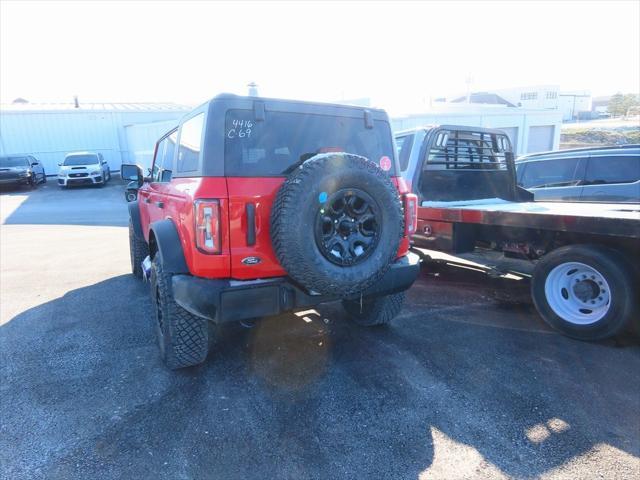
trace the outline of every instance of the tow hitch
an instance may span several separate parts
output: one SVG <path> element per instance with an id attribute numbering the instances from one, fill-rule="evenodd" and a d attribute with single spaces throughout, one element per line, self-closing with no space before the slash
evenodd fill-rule
<path id="1" fill-rule="evenodd" d="M 149 255 L 145 257 L 145 258 L 141 263 L 142 270 L 143 276 L 144 281 L 150 281 L 151 263 L 150 257 Z"/>

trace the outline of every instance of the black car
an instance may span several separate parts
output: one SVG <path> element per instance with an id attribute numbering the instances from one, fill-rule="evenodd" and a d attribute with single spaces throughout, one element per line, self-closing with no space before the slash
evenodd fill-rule
<path id="1" fill-rule="evenodd" d="M 46 175 L 43 167 L 37 159 L 29 155 L 10 155 L 0 157 L 0 185 L 27 185 L 33 188 L 38 184 L 46 182 Z"/>

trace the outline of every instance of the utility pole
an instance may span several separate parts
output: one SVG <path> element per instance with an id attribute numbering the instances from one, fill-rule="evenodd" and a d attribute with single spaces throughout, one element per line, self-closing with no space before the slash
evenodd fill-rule
<path id="1" fill-rule="evenodd" d="M 473 77 L 470 72 L 465 79 L 465 82 L 467 86 L 466 97 L 466 103 L 469 104 L 470 102 L 471 89 L 471 85 L 473 82 Z"/>

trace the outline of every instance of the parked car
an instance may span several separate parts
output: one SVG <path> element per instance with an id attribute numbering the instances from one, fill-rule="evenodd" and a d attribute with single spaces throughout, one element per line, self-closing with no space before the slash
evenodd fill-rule
<path id="1" fill-rule="evenodd" d="M 83 152 L 75 152 L 66 155 L 63 163 L 59 164 L 61 168 L 58 174 L 58 185 L 63 188 L 78 185 L 105 185 L 111 178 L 110 170 L 107 162 L 101 153 Z"/>
<path id="2" fill-rule="evenodd" d="M 409 237 L 416 228 L 416 200 L 400 177 L 388 115 L 383 110 L 294 101 L 220 95 L 191 112 L 157 143 L 150 177 L 144 178 L 140 166 L 122 165 L 123 179 L 138 179 L 138 201 L 129 203 L 129 235 L 132 273 L 150 279 L 154 318 L 161 355 L 168 368 L 182 368 L 203 362 L 208 352 L 208 324 L 263 317 L 339 299 L 357 324 L 369 326 L 388 323 L 401 309 L 405 290 L 411 286 L 419 272 L 418 256 L 409 252 Z"/>
<path id="3" fill-rule="evenodd" d="M 38 183 L 46 183 L 46 175 L 43 167 L 37 159 L 30 155 L 10 155 L 0 157 L 0 185 L 27 185 L 34 189 Z"/>
<path id="4" fill-rule="evenodd" d="M 516 162 L 518 184 L 534 193 L 536 200 L 551 201 L 575 201 L 625 203 L 640 203 L 640 145 L 627 145 L 623 146 L 601 147 L 565 150 L 528 155 L 520 158 Z"/>

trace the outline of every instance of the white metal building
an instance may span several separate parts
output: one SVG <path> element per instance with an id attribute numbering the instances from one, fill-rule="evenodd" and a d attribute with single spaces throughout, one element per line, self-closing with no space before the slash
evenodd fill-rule
<path id="1" fill-rule="evenodd" d="M 592 103 L 592 97 L 590 91 L 568 91 L 559 93 L 559 104 L 558 108 L 562 111 L 563 117 L 563 121 L 570 121 L 576 119 L 588 119 L 591 117 Z"/>
<path id="2" fill-rule="evenodd" d="M 397 131 L 428 125 L 446 124 L 463 125 L 502 129 L 509 136 L 516 155 L 558 149 L 562 119 L 562 113 L 558 110 L 533 110 L 521 108 L 515 108 L 499 105 L 447 103 L 435 103 L 433 107 L 427 112 L 392 118 L 392 128 Z"/>
<path id="3" fill-rule="evenodd" d="M 563 121 L 568 121 L 591 117 L 592 101 L 591 93 L 587 90 L 573 91 L 561 91 L 558 85 L 531 85 L 533 86 L 517 87 L 505 89 L 496 89 L 485 92 L 473 92 L 468 95 L 472 103 L 499 103 L 494 100 L 481 100 L 490 99 L 492 95 L 516 107 L 531 110 L 561 110 Z M 466 97 L 458 95 L 443 100 L 452 102 L 459 102 Z"/>
<path id="4" fill-rule="evenodd" d="M 19 103 L 0 106 L 0 155 L 9 154 L 31 154 L 41 161 L 48 176 L 58 172 L 58 165 L 67 153 L 75 151 L 101 152 L 112 170 L 119 170 L 122 163 L 135 161 L 142 150 L 152 149 L 158 137 L 178 121 L 190 108 L 185 106 L 168 103 L 82 103 L 76 108 L 73 103 L 65 104 L 44 104 Z M 130 144 L 131 139 L 127 129 L 128 125 L 160 122 L 157 136 L 150 140 L 150 145 Z"/>

